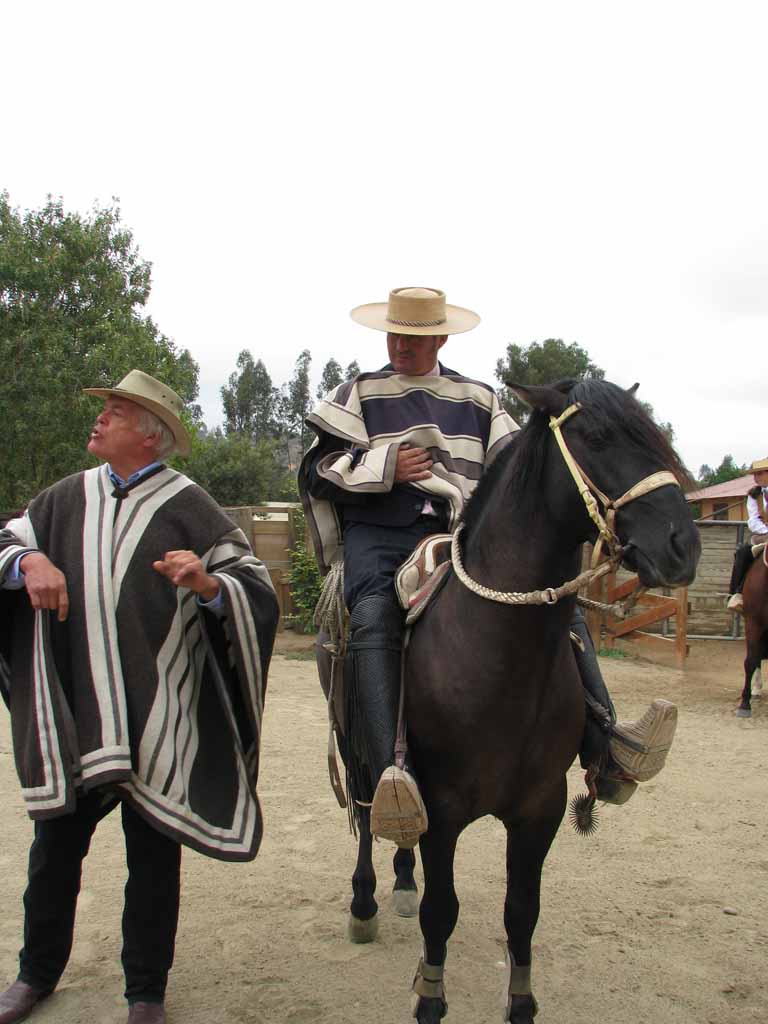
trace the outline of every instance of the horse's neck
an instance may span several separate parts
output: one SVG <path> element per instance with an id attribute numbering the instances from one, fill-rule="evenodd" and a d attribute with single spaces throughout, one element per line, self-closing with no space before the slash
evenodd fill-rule
<path id="1" fill-rule="evenodd" d="M 475 525 L 465 547 L 465 564 L 467 571 L 486 586 L 499 590 L 526 591 L 558 586 L 578 572 L 580 549 L 580 540 L 547 517 L 545 501 L 527 502 L 525 508 L 505 502 L 494 496 Z"/>

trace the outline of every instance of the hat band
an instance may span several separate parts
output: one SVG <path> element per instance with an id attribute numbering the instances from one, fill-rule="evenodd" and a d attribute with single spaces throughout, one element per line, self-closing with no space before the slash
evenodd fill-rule
<path id="1" fill-rule="evenodd" d="M 436 327 L 447 322 L 446 318 L 427 321 L 410 321 L 395 319 L 387 317 L 386 322 L 397 326 L 418 327 Z"/>

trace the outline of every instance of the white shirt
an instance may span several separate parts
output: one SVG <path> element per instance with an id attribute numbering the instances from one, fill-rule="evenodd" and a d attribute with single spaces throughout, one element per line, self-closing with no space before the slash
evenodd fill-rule
<path id="1" fill-rule="evenodd" d="M 760 516 L 760 507 L 757 499 L 748 495 L 746 504 L 748 519 L 748 528 L 752 534 L 768 534 L 768 526 Z M 764 507 L 768 508 L 768 487 L 763 487 L 762 492 Z"/>

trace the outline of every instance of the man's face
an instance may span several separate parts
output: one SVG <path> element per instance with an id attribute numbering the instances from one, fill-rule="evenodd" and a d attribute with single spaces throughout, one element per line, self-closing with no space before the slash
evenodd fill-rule
<path id="1" fill-rule="evenodd" d="M 103 410 L 97 417 L 88 442 L 88 451 L 104 461 L 118 467 L 122 465 L 132 465 L 147 458 L 149 452 L 146 435 L 139 431 L 137 424 L 141 409 L 137 404 L 126 399 L 110 396 L 105 401 Z"/>
<path id="2" fill-rule="evenodd" d="M 768 469 L 766 470 L 759 470 L 753 473 L 756 484 L 762 487 L 768 487 Z"/>
<path id="3" fill-rule="evenodd" d="M 412 335 L 388 333 L 387 338 L 388 355 L 395 372 L 413 376 L 428 374 L 434 367 L 438 359 L 438 352 L 446 340 L 446 336 L 416 336 Z"/>

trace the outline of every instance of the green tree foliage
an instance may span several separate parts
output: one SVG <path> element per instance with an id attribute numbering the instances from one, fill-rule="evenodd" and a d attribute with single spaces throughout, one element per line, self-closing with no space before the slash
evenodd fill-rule
<path id="1" fill-rule="evenodd" d="M 98 407 L 96 400 L 81 393 L 83 386 L 111 386 L 135 366 L 164 380 L 190 403 L 198 393 L 198 367 L 187 350 L 178 350 L 143 311 L 150 292 L 150 264 L 141 258 L 130 231 L 121 224 L 119 207 L 94 208 L 88 216 L 65 212 L 61 200 L 49 197 L 42 209 L 21 213 L 10 205 L 8 192 L 0 193 L 0 408 L 3 413 L 3 445 L 0 454 L 0 509 L 22 508 L 38 491 L 63 476 L 93 464 L 84 447 Z"/>
<path id="2" fill-rule="evenodd" d="M 227 434 L 235 433 L 255 440 L 277 436 L 279 430 L 277 422 L 277 409 L 280 391 L 272 386 L 271 378 L 262 360 L 255 362 L 249 350 L 242 350 L 237 359 L 237 371 L 231 374 L 227 384 L 221 388 L 221 393 L 225 417 L 225 430 Z"/>
<path id="3" fill-rule="evenodd" d="M 344 381 L 344 378 L 341 365 L 332 357 L 326 364 L 323 370 L 320 383 L 316 393 L 318 399 L 322 398 Z"/>
<path id="4" fill-rule="evenodd" d="M 666 437 L 670 444 L 674 445 L 675 439 L 675 435 L 674 430 L 670 422 L 664 422 L 657 420 L 653 406 L 649 402 L 639 401 L 639 403 L 646 413 L 654 422 Z"/>
<path id="5" fill-rule="evenodd" d="M 749 473 L 747 465 L 738 466 L 735 462 L 731 454 L 726 454 L 717 468 L 713 470 L 709 465 L 704 464 L 699 468 L 698 483 L 702 488 L 729 481 Z"/>
<path id="6" fill-rule="evenodd" d="M 547 385 L 564 378 L 604 378 L 604 371 L 592 362 L 588 352 L 575 343 L 567 345 L 560 339 L 548 339 L 541 343 L 534 342 L 527 346 L 509 344 L 504 358 L 497 361 L 495 374 L 498 380 L 504 385 L 506 381 L 529 385 Z M 503 386 L 499 391 L 501 403 L 518 423 L 524 422 L 529 413 L 528 407 L 517 399 L 507 387 Z"/>
<path id="7" fill-rule="evenodd" d="M 213 496 L 220 505 L 231 507 L 260 504 L 267 501 L 296 501 L 297 493 L 295 479 L 283 469 L 277 457 L 278 442 L 268 439 L 253 440 L 243 435 L 235 433 L 226 435 L 218 429 L 193 438 L 191 454 L 184 464 L 184 471 Z"/>
<path id="8" fill-rule="evenodd" d="M 347 367 L 344 373 L 344 380 L 348 381 L 359 375 L 361 371 L 357 361 L 353 360 Z"/>
<path id="9" fill-rule="evenodd" d="M 283 432 L 289 438 L 295 438 L 299 440 L 302 452 L 306 449 L 311 438 L 311 433 L 306 426 L 305 421 L 311 410 L 312 402 L 310 387 L 310 370 L 312 357 L 310 351 L 305 349 L 300 354 L 296 362 L 293 376 L 288 384 L 284 386 L 281 400 L 282 422 Z"/>

